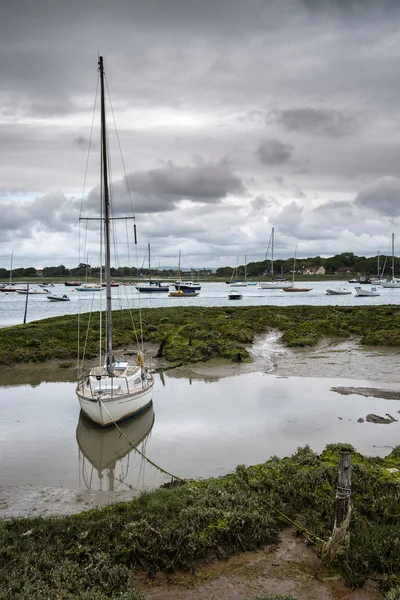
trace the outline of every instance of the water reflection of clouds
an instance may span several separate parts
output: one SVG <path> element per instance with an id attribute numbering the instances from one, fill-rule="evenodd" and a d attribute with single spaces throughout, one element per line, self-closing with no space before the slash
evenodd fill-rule
<path id="1" fill-rule="evenodd" d="M 146 455 L 167 470 L 183 477 L 200 477 L 217 476 L 233 470 L 237 464 L 255 464 L 266 460 L 273 455 L 283 456 L 293 454 L 298 446 L 308 444 L 316 451 L 320 451 L 328 442 L 351 442 L 360 452 L 385 455 L 399 440 L 400 422 L 387 425 L 357 423 L 357 419 L 371 413 L 396 415 L 400 402 L 356 395 L 349 397 L 330 390 L 334 386 L 354 386 L 354 381 L 323 378 L 281 378 L 261 373 L 251 373 L 209 381 L 171 377 L 165 372 L 165 387 L 157 378 L 154 396 L 155 423 L 146 442 Z M 0 388 L 0 464 L 2 485 L 28 484 L 79 488 L 79 469 L 76 436 L 79 412 L 74 383 L 47 383 L 34 388 L 28 385 Z M 142 486 L 154 486 L 166 480 L 148 466 L 144 466 L 130 453 L 116 461 L 118 469 L 130 459 L 129 472 L 121 471 L 125 484 L 136 486 L 139 478 Z M 99 437 L 104 437 L 105 446 L 100 445 L 102 452 L 108 452 L 106 437 L 100 430 Z M 367 382 L 356 382 L 364 387 L 375 386 Z M 96 460 L 88 455 L 96 469 Z M 377 450 L 374 446 L 387 446 Z"/>

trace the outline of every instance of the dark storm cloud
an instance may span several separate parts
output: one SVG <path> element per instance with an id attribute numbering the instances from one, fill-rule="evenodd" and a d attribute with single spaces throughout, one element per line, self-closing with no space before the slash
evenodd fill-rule
<path id="1" fill-rule="evenodd" d="M 280 165 L 287 162 L 291 159 L 293 151 L 293 145 L 285 143 L 277 139 L 266 139 L 261 141 L 256 151 L 256 155 L 261 163 L 267 165 Z"/>
<path id="2" fill-rule="evenodd" d="M 122 212 L 129 210 L 130 204 L 128 188 L 131 194 L 133 208 L 136 213 L 154 213 L 174 210 L 180 201 L 187 200 L 208 204 L 218 204 L 224 198 L 231 194 L 244 195 L 246 190 L 239 176 L 234 173 L 227 161 L 223 160 L 214 163 L 197 157 L 191 165 L 177 165 L 173 161 L 169 161 L 154 169 L 127 174 L 126 181 L 115 182 L 113 186 L 114 203 L 118 198 L 118 210 Z M 94 210 L 98 203 L 98 189 L 93 189 L 89 196 L 90 205 Z"/>
<path id="3" fill-rule="evenodd" d="M 388 217 L 398 217 L 400 214 L 400 179 L 388 176 L 380 179 L 368 185 L 359 191 L 354 201 L 355 205 L 360 207 L 365 208 Z"/>
<path id="4" fill-rule="evenodd" d="M 354 130 L 354 120 L 343 115 L 340 111 L 326 108 L 320 108 L 304 107 L 302 108 L 283 110 L 275 110 L 270 113 L 269 119 L 274 120 L 288 131 L 333 137 L 340 137 L 348 135 Z"/>

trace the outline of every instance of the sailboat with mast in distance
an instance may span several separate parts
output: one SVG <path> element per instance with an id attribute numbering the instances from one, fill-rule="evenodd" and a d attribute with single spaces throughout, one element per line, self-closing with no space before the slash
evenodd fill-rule
<path id="1" fill-rule="evenodd" d="M 151 253 L 150 244 L 149 242 L 147 251 L 148 253 L 148 262 L 149 276 L 149 280 L 148 284 L 138 285 L 136 287 L 137 290 L 142 293 L 167 292 L 169 291 L 169 287 L 164 285 L 160 282 L 155 282 L 151 280 Z"/>
<path id="2" fill-rule="evenodd" d="M 312 290 L 312 288 L 300 287 L 295 287 L 294 284 L 296 268 L 296 259 L 297 247 L 296 245 L 295 249 L 293 266 L 292 279 L 292 287 L 282 288 L 282 291 L 287 292 L 308 292 Z"/>
<path id="3" fill-rule="evenodd" d="M 396 279 L 395 276 L 395 261 L 394 257 L 395 251 L 394 233 L 392 233 L 392 267 L 391 265 L 392 276 L 391 280 L 386 281 L 382 281 L 381 285 L 382 285 L 383 288 L 400 288 L 400 280 Z"/>
<path id="4" fill-rule="evenodd" d="M 293 286 L 292 282 L 284 280 L 275 280 L 274 271 L 274 241 L 275 235 L 273 226 L 271 233 L 270 238 L 267 249 L 266 258 L 267 260 L 268 251 L 271 246 L 271 268 L 270 266 L 271 281 L 263 282 L 259 282 L 259 289 L 285 289 Z"/>
<path id="5" fill-rule="evenodd" d="M 85 356 L 79 358 L 79 373 L 76 390 L 81 409 L 92 421 L 102 426 L 112 425 L 139 413 L 151 406 L 154 379 L 146 365 L 143 349 L 143 340 L 138 340 L 138 349 L 135 363 L 116 358 L 117 353 L 113 346 L 113 330 L 111 282 L 111 248 L 117 246 L 115 237 L 117 224 L 110 225 L 116 220 L 124 220 L 127 228 L 129 219 L 135 221 L 134 215 L 116 217 L 117 208 L 114 204 L 112 189 L 109 180 L 108 131 L 106 125 L 105 82 L 103 59 L 100 55 L 98 65 L 100 84 L 100 115 L 101 181 L 99 193 L 99 214 L 94 217 L 80 217 L 80 221 L 98 221 L 100 225 L 99 233 L 101 264 L 104 264 L 106 307 L 104 320 L 103 313 L 105 307 L 99 306 L 99 324 L 98 328 L 99 338 L 92 347 L 100 347 L 98 365 L 84 371 Z M 93 332 L 94 316 L 87 319 L 87 328 L 83 335 L 85 340 L 84 349 Z M 137 327 L 132 326 L 132 340 L 137 336 Z M 136 226 L 134 222 L 133 234 L 136 244 Z M 142 331 L 140 320 L 142 315 L 139 310 L 139 331 Z M 110 240 L 114 233 L 113 244 Z M 115 321 L 119 318 L 115 314 Z"/>
<path id="6" fill-rule="evenodd" d="M 172 298 L 191 297 L 195 297 L 199 295 L 199 292 L 193 289 L 181 288 L 181 273 L 180 269 L 181 257 L 181 252 L 179 249 L 178 264 L 178 279 L 175 285 L 176 289 L 169 292 L 168 296 Z"/>

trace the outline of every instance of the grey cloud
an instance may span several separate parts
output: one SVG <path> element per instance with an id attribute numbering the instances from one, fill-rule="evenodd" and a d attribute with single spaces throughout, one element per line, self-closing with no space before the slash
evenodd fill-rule
<path id="1" fill-rule="evenodd" d="M 244 195 L 246 190 L 240 177 L 233 172 L 228 162 L 224 160 L 217 162 L 206 161 L 200 158 L 196 158 L 192 165 L 186 166 L 178 165 L 171 161 L 167 161 L 157 168 L 128 174 L 125 181 L 116 182 L 112 185 L 114 198 L 118 200 L 118 209 L 121 213 L 130 209 L 130 203 L 128 189 L 131 193 L 134 211 L 138 213 L 148 213 L 170 211 L 174 209 L 180 201 L 187 200 L 209 204 L 217 204 L 231 194 Z M 92 209 L 98 206 L 98 190 L 94 188 L 89 195 L 89 202 Z"/>
<path id="2" fill-rule="evenodd" d="M 280 165 L 286 163 L 292 158 L 293 146 L 290 144 L 285 143 L 277 139 L 263 139 L 260 143 L 256 151 L 256 155 L 261 163 L 267 165 Z"/>
<path id="3" fill-rule="evenodd" d="M 400 215 L 400 179 L 393 177 L 387 176 L 381 178 L 365 187 L 359 191 L 355 198 L 354 203 L 357 206 L 368 209 L 388 217 L 396 217 Z"/>
<path id="4" fill-rule="evenodd" d="M 355 123 L 353 119 L 345 116 L 339 110 L 324 108 L 303 107 L 295 109 L 281 110 L 276 109 L 269 114 L 269 119 L 276 122 L 288 131 L 308 133 L 308 134 L 335 137 L 340 137 L 348 135 L 353 131 Z"/>
<path id="5" fill-rule="evenodd" d="M 251 212 L 256 213 L 263 213 L 267 209 L 273 206 L 278 206 L 276 199 L 272 196 L 266 197 L 262 195 L 259 195 L 250 202 Z"/>

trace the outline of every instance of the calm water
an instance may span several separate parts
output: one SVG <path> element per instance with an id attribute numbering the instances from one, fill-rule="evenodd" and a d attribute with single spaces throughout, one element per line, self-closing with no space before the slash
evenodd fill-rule
<path id="1" fill-rule="evenodd" d="M 371 455 L 386 455 L 400 440 L 400 422 L 389 425 L 357 423 L 357 419 L 370 413 L 395 415 L 400 409 L 400 401 L 392 401 L 355 395 L 345 396 L 331 390 L 335 386 L 375 386 L 371 382 L 340 379 L 282 378 L 259 372 L 210 381 L 164 376 L 163 380 L 157 376 L 153 400 L 154 409 L 122 425 L 125 435 L 152 460 L 167 470 L 182 477 L 205 478 L 230 472 L 239 464 L 257 464 L 273 455 L 286 456 L 307 443 L 316 451 L 320 451 L 328 442 L 351 442 L 359 451 Z M 28 385 L 2 387 L 0 395 L 0 484 L 6 486 L 29 484 L 36 486 L 62 486 L 73 489 L 120 490 L 155 486 L 170 479 L 140 458 L 114 428 L 104 430 L 94 427 L 81 417 L 73 383 L 41 383 L 35 387 Z"/>
<path id="2" fill-rule="evenodd" d="M 249 286 L 245 288 L 232 288 L 224 283 L 203 283 L 199 296 L 192 298 L 177 299 L 169 298 L 167 293 L 155 294 L 139 294 L 133 286 L 121 286 L 113 289 L 113 309 L 121 309 L 131 307 L 137 307 L 139 302 L 142 308 L 172 306 L 215 306 L 238 305 L 244 306 L 275 305 L 286 306 L 303 304 L 348 306 L 394 304 L 400 304 L 400 289 L 380 289 L 380 296 L 374 297 L 355 297 L 354 292 L 354 284 L 347 284 L 348 289 L 353 291 L 353 295 L 337 296 L 326 296 L 326 287 L 339 287 L 341 282 L 300 282 L 299 286 L 312 287 L 309 293 L 286 293 L 280 290 L 260 290 L 255 286 Z M 46 296 L 29 296 L 27 315 L 27 322 L 65 314 L 74 314 L 86 312 L 99 308 L 100 302 L 105 303 L 105 296 L 101 301 L 99 293 L 86 293 L 76 292 L 71 288 L 59 284 L 52 288 L 48 288 L 51 293 L 60 294 L 69 294 L 71 302 L 61 302 L 53 303 L 48 300 Z M 15 293 L 8 294 L 0 292 L 0 325 L 8 325 L 19 324 L 23 322 L 26 297 Z M 233 301 L 228 299 L 228 292 L 232 289 L 238 289 L 242 295 L 242 299 Z"/>

